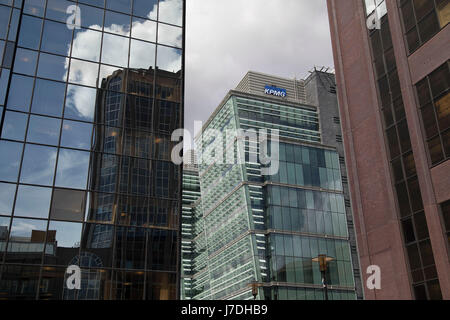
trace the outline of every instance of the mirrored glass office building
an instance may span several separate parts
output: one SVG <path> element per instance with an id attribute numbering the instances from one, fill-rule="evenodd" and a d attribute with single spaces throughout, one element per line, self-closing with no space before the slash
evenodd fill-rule
<path id="1" fill-rule="evenodd" d="M 180 259 L 179 213 L 181 208 L 181 168 L 171 162 L 171 132 L 183 126 L 184 38 L 184 0 L 178 0 L 14 0 L 0 0 L 0 155 L 0 299 L 98 299 L 103 300 L 147 299 L 164 300 L 178 298 Z M 80 269 L 79 284 L 73 282 L 69 266 Z"/>
<path id="2" fill-rule="evenodd" d="M 184 299 L 243 300 L 253 299 L 253 285 L 257 290 L 257 300 L 320 300 L 325 298 L 319 266 L 313 259 L 322 254 L 332 258 L 326 275 L 330 299 L 356 299 L 362 297 L 356 241 L 352 225 L 353 221 L 343 155 L 343 149 L 334 75 L 323 70 L 314 70 L 306 80 L 287 79 L 250 71 L 235 90 L 230 91 L 203 127 L 201 134 L 196 139 L 196 147 L 201 197 L 186 208 L 190 222 L 188 227 L 183 226 L 183 234 L 186 233 L 186 262 L 189 266 L 189 286 L 185 286 Z M 265 161 L 264 144 L 272 161 Z M 261 130 L 267 130 L 266 137 Z"/>

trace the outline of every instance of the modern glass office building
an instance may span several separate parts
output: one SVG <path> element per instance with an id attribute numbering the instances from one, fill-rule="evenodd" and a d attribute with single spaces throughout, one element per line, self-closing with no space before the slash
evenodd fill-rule
<path id="1" fill-rule="evenodd" d="M 180 270 L 180 250 L 181 168 L 171 162 L 171 132 L 183 126 L 183 88 L 184 0 L 22 0 L 0 0 L 0 155 L 0 299 L 118 299 L 175 299 L 179 296 Z M 80 285 L 73 287 L 69 266 L 81 269 Z"/>
<path id="2" fill-rule="evenodd" d="M 185 160 L 183 171 L 182 200 L 181 225 L 182 234 L 181 243 L 181 294 L 180 298 L 183 300 L 189 300 L 192 296 L 191 289 L 192 287 L 193 265 L 193 257 L 195 248 L 193 239 L 195 233 L 193 229 L 196 225 L 196 219 L 195 212 L 198 208 L 198 203 L 200 196 L 200 183 L 198 173 L 198 168 L 194 161 L 191 161 L 188 165 Z"/>
<path id="3" fill-rule="evenodd" d="M 319 265 L 312 260 L 322 253 L 333 258 L 327 273 L 331 299 L 356 299 L 361 289 L 355 279 L 359 263 L 352 255 L 348 226 L 346 205 L 339 154 L 335 146 L 324 143 L 323 131 L 334 130 L 322 123 L 317 100 L 319 87 L 326 89 L 326 95 L 336 100 L 334 84 L 329 81 L 333 75 L 315 71 L 306 82 L 275 77 L 253 72 L 248 73 L 236 90 L 230 91 L 202 129 L 202 133 L 196 139 L 201 197 L 194 205 L 194 216 L 192 231 L 191 285 L 185 296 L 192 299 L 253 299 L 252 282 L 258 287 L 257 300 L 308 300 L 325 299 Z M 261 129 L 267 129 L 271 156 L 277 153 L 277 147 L 270 143 L 279 140 L 279 169 L 273 174 L 267 174 L 263 171 L 273 164 L 262 164 Z M 241 139 L 236 130 L 243 130 L 249 133 L 248 138 Z M 330 112 L 323 115 L 331 124 L 334 114 Z M 334 128 L 340 132 L 339 121 Z M 336 102 L 333 107 L 337 113 Z"/>

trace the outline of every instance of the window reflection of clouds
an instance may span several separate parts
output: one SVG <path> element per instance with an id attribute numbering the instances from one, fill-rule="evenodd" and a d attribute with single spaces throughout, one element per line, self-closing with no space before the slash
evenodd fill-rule
<path id="1" fill-rule="evenodd" d="M 21 177 L 20 182 L 25 183 L 34 184 L 47 186 L 51 186 L 53 182 L 54 171 L 56 162 L 56 154 L 57 156 L 56 148 L 31 145 L 26 144 L 21 173 Z"/>
<path id="2" fill-rule="evenodd" d="M 88 152 L 77 151 L 64 149 L 60 149 L 56 179 L 55 186 L 62 187 L 78 189 L 86 189 L 90 155 L 90 153 Z"/>
<path id="3" fill-rule="evenodd" d="M 117 35 L 129 36 L 130 31 L 130 27 L 131 17 L 127 15 L 122 14 L 109 11 L 108 10 L 105 14 L 104 31 L 112 33 L 119 34 Z"/>
<path id="4" fill-rule="evenodd" d="M 19 38 L 19 43 L 18 41 L 19 46 L 37 50 L 39 46 L 40 36 L 42 25 L 42 19 L 37 18 L 29 16 L 23 16 L 20 33 Z"/>
<path id="5" fill-rule="evenodd" d="M 2 129 L 1 137 L 4 139 L 23 141 L 25 137 L 25 130 L 28 118 L 26 114 L 15 112 L 6 111 L 5 113 L 3 131 Z"/>
<path id="6" fill-rule="evenodd" d="M 32 51 L 24 49 L 18 48 L 16 52 L 16 56 L 14 66 L 14 72 L 21 73 L 33 76 L 35 74 L 37 59 L 37 52 Z"/>
<path id="7" fill-rule="evenodd" d="M 128 53 L 129 39 L 124 37 L 117 36 L 109 34 L 104 34 L 103 40 L 102 59 L 102 63 L 110 64 L 115 65 L 122 67 L 127 67 L 128 63 Z"/>
<path id="8" fill-rule="evenodd" d="M 72 57 L 98 62 L 100 58 L 100 54 L 101 40 L 102 35 L 101 32 L 90 31 L 84 30 L 76 30 L 74 37 L 75 39 L 72 50 Z"/>
<path id="9" fill-rule="evenodd" d="M 51 21 L 45 21 L 44 29 L 43 33 L 41 46 L 41 50 L 46 52 L 58 54 L 65 55 L 70 51 L 70 46 L 72 38 L 72 32 L 67 28 L 65 24 L 55 22 Z"/>
<path id="10" fill-rule="evenodd" d="M 80 10 L 82 13 L 81 26 L 87 28 L 99 30 L 102 30 L 104 13 L 102 9 L 97 8 L 80 4 L 79 3 Z"/>
<path id="11" fill-rule="evenodd" d="M 85 123 L 69 121 L 65 120 L 63 124 L 63 128 L 61 140 L 61 146 L 74 148 L 81 149 L 85 149 L 89 150 L 90 148 L 93 125 Z"/>
<path id="12" fill-rule="evenodd" d="M 182 22 L 183 0 L 165 0 L 159 2 L 159 21 L 160 21 L 180 26 L 182 26 Z"/>
<path id="13" fill-rule="evenodd" d="M 177 27 L 175 27 L 168 25 L 162 24 L 160 23 L 158 27 L 158 42 L 162 44 L 178 47 L 182 47 L 182 29 Z"/>
<path id="14" fill-rule="evenodd" d="M 11 237 L 10 235 L 11 240 L 14 240 L 14 238 L 31 238 L 31 235 L 33 230 L 40 231 L 46 231 L 47 223 L 47 221 L 27 219 L 22 219 L 15 218 L 13 221 L 11 229 Z"/>
<path id="15" fill-rule="evenodd" d="M 182 51 L 178 49 L 171 48 L 158 45 L 157 63 L 157 67 L 164 70 L 171 72 L 178 72 L 181 68 L 181 63 Z"/>
<path id="16" fill-rule="evenodd" d="M 12 182 L 16 182 L 18 177 L 20 162 L 23 148 L 23 144 L 19 143 L 12 142 L 6 141 L 0 141 L 0 154 L 2 155 L 0 158 L 0 180 Z"/>
<path id="17" fill-rule="evenodd" d="M 157 4 L 158 0 L 134 0 L 133 5 L 133 15 L 148 18 L 154 20 L 158 19 L 157 18 Z"/>
<path id="18" fill-rule="evenodd" d="M 33 78 L 24 76 L 17 75 L 13 75 L 9 92 L 8 101 L 8 109 L 11 109 L 21 111 L 28 111 L 30 106 L 34 80 Z"/>
<path id="19" fill-rule="evenodd" d="M 109 9 L 122 12 L 127 13 L 129 14 L 131 10 L 131 0 L 107 0 L 106 4 L 106 8 Z"/>
<path id="20" fill-rule="evenodd" d="M 14 184 L 10 184 L 0 183 L 0 214 L 3 215 L 11 215 L 14 198 L 16 187 Z"/>
<path id="21" fill-rule="evenodd" d="M 27 141 L 29 142 L 45 144 L 50 145 L 58 145 L 60 128 L 61 124 L 61 120 L 58 119 L 31 115 L 28 130 Z"/>
<path id="22" fill-rule="evenodd" d="M 48 218 L 49 214 L 50 203 L 51 195 L 51 188 L 45 188 L 26 186 L 21 185 L 18 189 L 16 203 L 14 212 L 14 216 L 26 217 L 43 218 Z"/>
<path id="23" fill-rule="evenodd" d="M 154 42 L 156 41 L 156 22 L 138 18 L 133 18 L 132 30 L 131 37 L 139 39 Z"/>
<path id="24" fill-rule="evenodd" d="M 42 17 L 44 14 L 45 0 L 25 0 L 24 9 L 24 13 L 30 14 Z"/>
<path id="25" fill-rule="evenodd" d="M 155 55 L 155 44 L 145 42 L 136 40 L 131 40 L 131 52 L 147 52 L 147 55 L 137 56 L 133 54 L 130 55 L 130 68 L 140 68 L 147 69 L 150 67 L 154 67 Z"/>
<path id="26" fill-rule="evenodd" d="M 37 76 L 54 80 L 62 81 L 66 81 L 67 76 L 66 71 L 67 67 L 66 58 L 54 55 L 49 54 L 41 53 L 39 57 L 39 62 Z"/>
<path id="27" fill-rule="evenodd" d="M 57 82 L 38 79 L 37 78 L 34 93 L 32 107 L 32 112 L 46 115 L 55 116 L 61 116 L 62 112 L 62 107 L 64 102 L 65 84 Z"/>
<path id="28" fill-rule="evenodd" d="M 96 85 L 98 73 L 98 68 L 99 68 L 98 64 L 75 59 L 71 59 L 71 63 L 69 77 L 69 82 L 77 84 L 95 87 Z"/>
<path id="29" fill-rule="evenodd" d="M 128 38 L 106 33 L 103 38 L 103 47 L 101 55 L 101 62 L 125 68 L 128 67 L 128 55 L 130 54 L 130 68 L 145 68 L 154 67 L 154 45 L 132 40 L 130 52 L 128 52 L 129 42 Z M 100 34 L 93 30 L 83 29 L 76 31 L 73 41 L 73 56 L 87 60 L 98 61 L 100 55 L 99 40 Z M 73 63 L 73 59 L 71 65 L 72 82 L 81 84 L 94 85 L 99 77 L 98 85 L 100 85 L 102 79 L 112 74 L 118 68 L 107 66 L 101 66 L 100 77 L 95 73 L 96 68 L 84 68 L 81 62 Z M 160 53 L 158 60 L 158 67 L 164 70 L 178 72 L 181 68 L 181 50 L 174 50 L 170 48 L 159 47 Z M 134 18 L 131 28 L 132 36 L 143 40 L 156 41 L 156 23 L 149 20 Z M 69 106 L 80 114 L 86 117 L 86 102 L 90 99 L 96 99 L 92 93 L 88 96 L 78 91 L 86 91 L 80 87 L 69 87 L 68 92 Z M 105 24 L 104 31 L 121 35 L 128 35 L 130 28 L 130 20 L 121 14 L 110 15 Z M 181 25 L 181 1 L 168 0 L 161 2 L 161 6 L 165 21 Z M 160 25 L 159 34 L 164 44 L 182 47 L 182 29 L 169 26 Z M 157 5 L 146 2 L 135 1 L 134 8 L 145 8 L 149 13 L 143 16 L 156 19 Z M 84 25 L 88 28 L 99 28 L 94 25 Z M 141 17 L 143 11 L 139 11 Z M 66 63 L 66 71 L 68 66 Z"/>
<path id="30" fill-rule="evenodd" d="M 67 91 L 66 101 L 65 116 L 67 118 L 78 120 L 93 121 L 94 116 L 95 106 L 96 90 L 92 88 L 85 87 L 73 85 L 69 85 Z"/>

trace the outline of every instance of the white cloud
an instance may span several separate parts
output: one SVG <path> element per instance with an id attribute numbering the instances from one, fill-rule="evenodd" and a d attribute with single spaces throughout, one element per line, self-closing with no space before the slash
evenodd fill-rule
<path id="1" fill-rule="evenodd" d="M 273 1 L 269 0 L 191 0 L 187 2 L 186 49 L 186 94 L 185 125 L 192 133 L 194 120 L 206 121 L 230 89 L 234 89 L 247 71 L 252 70 L 287 77 L 304 78 L 314 65 L 333 66 L 326 1 L 296 0 Z"/>

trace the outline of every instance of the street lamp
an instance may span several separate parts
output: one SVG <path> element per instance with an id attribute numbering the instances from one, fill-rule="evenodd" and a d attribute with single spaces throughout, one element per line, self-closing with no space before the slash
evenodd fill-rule
<path id="1" fill-rule="evenodd" d="M 318 262 L 319 264 L 320 271 L 322 276 L 322 281 L 324 290 L 325 300 L 329 300 L 328 297 L 328 288 L 327 283 L 326 274 L 328 267 L 328 263 L 334 260 L 335 259 L 326 255 L 322 254 L 317 257 L 312 259 L 313 262 Z"/>
<path id="2" fill-rule="evenodd" d="M 252 294 L 254 298 L 254 300 L 256 300 L 258 293 L 258 289 L 261 285 L 258 282 L 254 281 L 255 282 L 251 282 L 249 285 L 252 289 Z"/>

